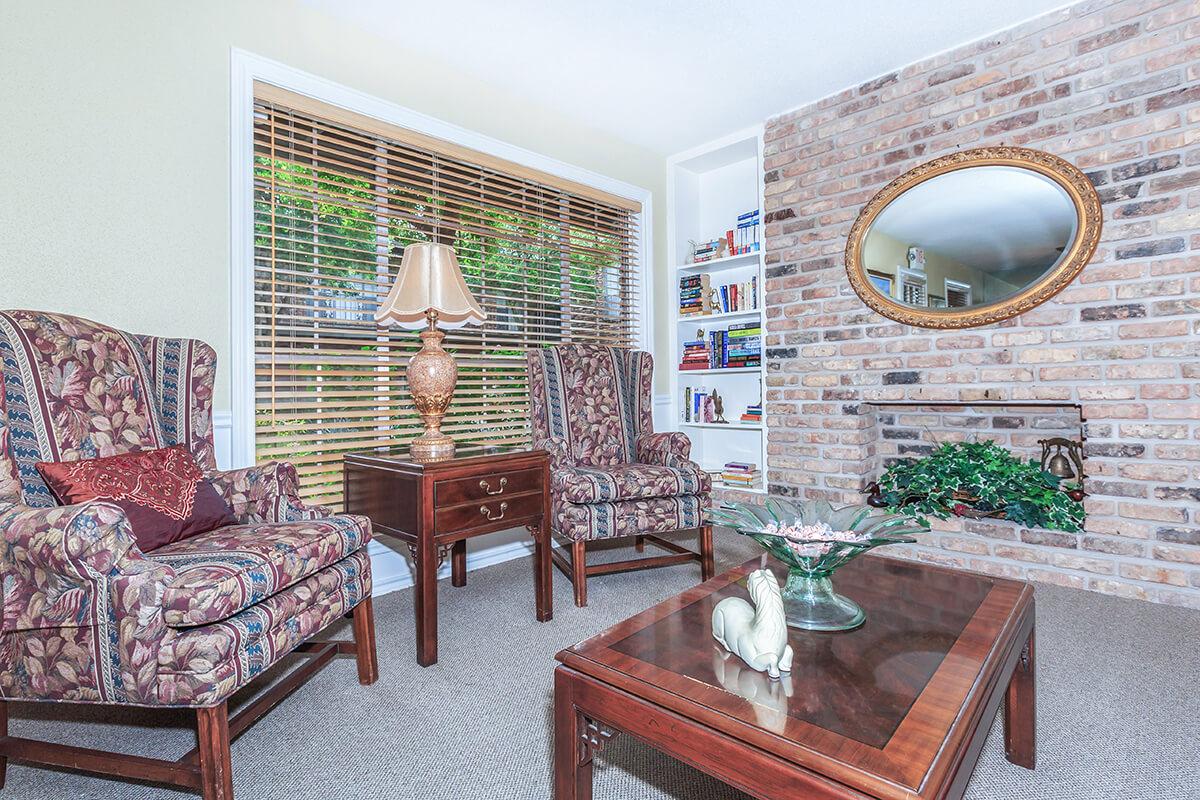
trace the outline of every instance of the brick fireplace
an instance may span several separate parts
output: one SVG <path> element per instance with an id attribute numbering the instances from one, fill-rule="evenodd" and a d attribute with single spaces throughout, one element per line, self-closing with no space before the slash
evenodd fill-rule
<path id="1" fill-rule="evenodd" d="M 1085 2 L 882 76 L 767 121 L 765 136 L 768 480 L 772 494 L 855 502 L 886 459 L 928 443 L 928 436 L 1002 436 L 1022 454 L 1060 422 L 1086 437 L 1087 519 L 1083 534 L 1030 530 L 1002 521 L 949 520 L 900 553 L 906 557 L 1162 602 L 1200 607 L 1200 12 L 1194 2 Z M 891 179 L 929 159 L 962 148 L 1003 144 L 1040 148 L 1064 157 L 1089 175 L 1105 205 L 1103 241 L 1088 267 L 1056 299 L 1018 318 L 982 328 L 942 332 L 899 325 L 873 312 L 851 291 L 842 261 L 847 234 L 862 205 Z"/>

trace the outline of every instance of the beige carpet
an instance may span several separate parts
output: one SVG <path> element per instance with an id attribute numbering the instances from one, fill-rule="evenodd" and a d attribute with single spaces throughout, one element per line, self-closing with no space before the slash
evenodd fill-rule
<path id="1" fill-rule="evenodd" d="M 698 569 L 690 566 L 598 578 L 589 585 L 591 606 L 581 610 L 571 605 L 569 584 L 556 573 L 555 619 L 545 624 L 534 623 L 531 563 L 526 558 L 472 573 L 465 589 L 442 582 L 440 663 L 426 670 L 414 664 L 411 591 L 397 592 L 376 600 L 381 678 L 373 687 L 358 686 L 353 659 L 338 660 L 233 744 L 235 790 L 239 800 L 297 800 L 311 798 L 481 798 L 503 800 L 550 800 L 551 679 L 554 653 L 698 581 Z M 1005 761 L 998 727 L 990 734 L 967 796 L 973 800 L 1200 799 L 1197 741 L 1200 734 L 1200 613 L 1047 586 L 1038 586 L 1039 767 L 1031 773 Z M 173 759 L 194 743 L 187 715 L 66 706 L 12 704 L 11 733 Z M 730 800 L 744 796 L 632 740 L 618 736 L 596 765 L 596 800 Z M 129 785 L 100 778 L 10 765 L 1 800 L 47 800 L 51 798 L 172 798 L 192 796 L 151 785 Z M 733 534 L 718 535 L 718 559 L 728 567 L 754 552 Z"/>

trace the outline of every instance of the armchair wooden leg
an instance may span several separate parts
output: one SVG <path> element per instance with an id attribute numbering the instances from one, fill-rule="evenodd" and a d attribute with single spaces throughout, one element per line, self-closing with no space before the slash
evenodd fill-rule
<path id="1" fill-rule="evenodd" d="M 576 607 L 587 607 L 587 578 L 586 555 L 586 540 L 575 540 L 572 545 L 572 557 L 571 561 L 572 571 L 572 581 Z"/>
<path id="2" fill-rule="evenodd" d="M 378 671 L 372 598 L 366 597 L 353 609 L 353 629 L 359 680 L 361 685 L 372 685 L 378 678 Z"/>
<path id="3" fill-rule="evenodd" d="M 227 703 L 222 702 L 219 706 L 197 709 L 197 727 L 201 790 L 203 800 L 233 800 L 232 775 Z"/>
<path id="4" fill-rule="evenodd" d="M 644 552 L 645 542 L 645 537 L 640 535 L 635 537 L 635 552 Z"/>
<path id="5" fill-rule="evenodd" d="M 702 579 L 704 582 L 710 579 L 715 575 L 714 560 L 714 553 L 713 532 L 711 524 L 700 527 L 700 547 L 701 557 Z"/>

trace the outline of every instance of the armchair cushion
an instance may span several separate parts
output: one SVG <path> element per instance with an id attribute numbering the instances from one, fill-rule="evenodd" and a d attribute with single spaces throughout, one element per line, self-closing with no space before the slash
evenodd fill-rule
<path id="1" fill-rule="evenodd" d="M 552 513 L 554 532 L 573 540 L 590 540 L 653 533 L 666 533 L 700 527 L 704 524 L 702 511 L 711 504 L 708 494 L 700 494 L 583 504 L 555 501 Z"/>
<path id="2" fill-rule="evenodd" d="M 230 526 L 168 545 L 153 552 L 149 557 L 174 569 L 176 578 L 167 585 L 164 595 L 164 619 L 172 628 L 204 625 L 225 619 L 338 562 L 365 546 L 370 537 L 370 523 L 364 516 L 336 515 L 324 519 L 274 523 L 260 523 Z"/>
<path id="3" fill-rule="evenodd" d="M 157 702 L 166 705 L 200 706 L 219 702 L 305 641 L 349 612 L 372 592 L 370 559 L 365 549 L 360 549 L 348 557 L 300 581 L 259 603 L 219 622 L 174 631 L 157 652 Z"/>
<path id="4" fill-rule="evenodd" d="M 59 502 L 68 505 L 95 500 L 110 502 L 122 509 L 130 523 L 133 535 L 142 551 L 149 552 L 167 544 L 237 522 L 227 505 L 203 476 L 193 456 L 181 444 L 171 447 L 127 453 L 104 458 L 62 462 L 37 462 L 36 467 Z"/>
<path id="5" fill-rule="evenodd" d="M 552 476 L 552 490 L 555 496 L 572 503 L 594 503 L 708 493 L 711 488 L 711 477 L 689 461 L 682 459 L 679 466 L 665 466 L 650 464 L 620 464 L 602 467 L 568 467 L 555 470 Z"/>

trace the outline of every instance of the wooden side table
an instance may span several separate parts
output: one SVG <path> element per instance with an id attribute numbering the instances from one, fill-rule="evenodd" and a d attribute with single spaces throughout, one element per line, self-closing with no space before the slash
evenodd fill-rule
<path id="1" fill-rule="evenodd" d="M 535 591 L 537 620 L 543 622 L 552 619 L 549 459 L 544 451 L 513 448 L 461 446 L 453 459 L 425 463 L 413 461 L 406 449 L 386 449 L 350 454 L 344 458 L 344 494 L 347 513 L 364 515 L 371 518 L 375 532 L 391 535 L 407 543 L 415 565 L 414 597 L 418 664 L 429 666 L 437 662 L 437 570 L 447 555 L 451 557 L 452 585 L 460 587 L 466 584 L 466 542 L 473 537 L 524 526 L 535 538 Z"/>

